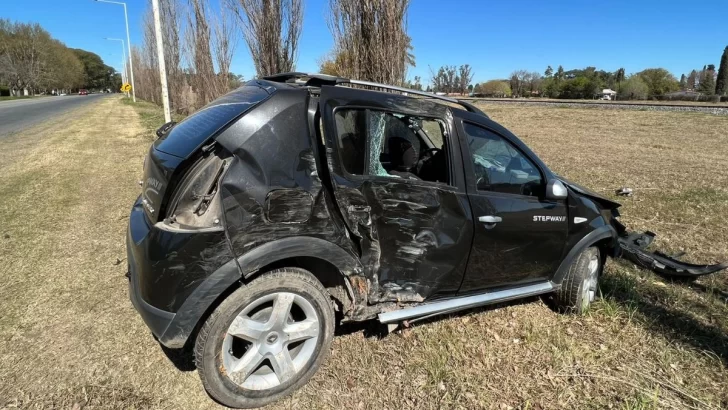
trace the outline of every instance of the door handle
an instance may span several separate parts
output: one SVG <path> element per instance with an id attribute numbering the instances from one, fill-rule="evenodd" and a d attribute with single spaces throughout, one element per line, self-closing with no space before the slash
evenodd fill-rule
<path id="1" fill-rule="evenodd" d="M 502 221 L 502 218 L 497 216 L 487 215 L 489 216 L 481 216 L 477 219 L 481 222 L 488 224 L 493 224 L 498 223 Z"/>

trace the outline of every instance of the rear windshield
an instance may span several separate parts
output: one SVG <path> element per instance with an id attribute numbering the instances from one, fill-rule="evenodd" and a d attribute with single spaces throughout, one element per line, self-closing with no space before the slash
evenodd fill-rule
<path id="1" fill-rule="evenodd" d="M 177 124 L 166 134 L 155 142 L 155 148 L 169 154 L 184 158 L 196 151 L 198 147 L 235 119 L 269 96 L 268 92 L 259 86 L 242 86 L 207 105 Z"/>

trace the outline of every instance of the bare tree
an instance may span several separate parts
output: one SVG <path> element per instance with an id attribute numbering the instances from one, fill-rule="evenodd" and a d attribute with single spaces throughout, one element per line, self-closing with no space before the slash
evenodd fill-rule
<path id="1" fill-rule="evenodd" d="M 366 80 L 400 85 L 404 83 L 408 65 L 414 65 L 414 57 L 411 52 L 411 40 L 407 33 L 407 12 L 410 0 L 329 0 L 330 13 L 327 19 L 327 23 L 335 41 L 334 60 L 340 75 Z"/>
<path id="2" fill-rule="evenodd" d="M 228 0 L 228 6 L 235 14 L 242 28 L 244 38 L 249 48 L 258 76 L 264 76 L 282 72 L 288 72 L 293 71 L 298 50 L 298 41 L 302 30 L 304 9 L 302 0 Z"/>
<path id="3" fill-rule="evenodd" d="M 190 55 L 194 74 L 192 78 L 192 86 L 196 95 L 201 100 L 195 105 L 199 106 L 207 104 L 215 98 L 217 93 L 214 86 L 215 78 L 215 69 L 213 61 L 211 46 L 211 30 L 208 19 L 208 7 L 207 0 L 189 0 L 190 6 L 187 15 L 187 24 L 186 39 L 188 51 Z"/>
<path id="4" fill-rule="evenodd" d="M 230 73 L 231 60 L 236 46 L 234 15 L 227 6 L 227 0 L 217 0 L 218 4 L 211 5 L 212 0 L 160 0 L 165 59 L 169 86 L 171 107 L 176 112 L 188 114 L 226 93 L 234 86 L 239 86 L 241 78 Z M 145 100 L 160 104 L 161 87 L 158 69 L 155 32 L 151 7 L 148 7 L 143 19 L 143 44 L 141 48 L 135 48 L 132 52 L 135 71 L 140 73 L 136 82 L 137 96 Z"/>
<path id="5" fill-rule="evenodd" d="M 516 70 L 511 74 L 510 79 L 510 85 L 512 92 L 513 96 L 522 96 L 527 81 L 530 76 L 529 72 L 525 70 Z"/>
<path id="6" fill-rule="evenodd" d="M 534 71 L 527 75 L 526 77 L 529 89 L 531 95 L 538 94 L 542 81 L 542 77 L 540 73 Z"/>
<path id="7" fill-rule="evenodd" d="M 160 7 L 163 34 L 165 66 L 167 73 L 170 103 L 171 108 L 176 111 L 184 109 L 181 96 L 186 85 L 186 83 L 182 69 L 182 45 L 181 34 L 183 23 L 182 15 L 183 7 L 179 0 L 160 0 Z M 156 49 L 156 43 L 152 44 Z"/>
<path id="8" fill-rule="evenodd" d="M 460 65 L 458 74 L 459 80 L 459 89 L 460 93 L 465 94 L 469 85 L 473 79 L 474 73 L 472 73 L 472 67 L 468 65 L 470 64 Z"/>
<path id="9" fill-rule="evenodd" d="M 212 47 L 213 53 L 217 67 L 217 93 L 221 95 L 228 91 L 230 81 L 230 67 L 232 60 L 233 54 L 237 44 L 233 22 L 231 20 L 227 9 L 223 8 L 223 12 L 213 19 L 213 28 Z"/>

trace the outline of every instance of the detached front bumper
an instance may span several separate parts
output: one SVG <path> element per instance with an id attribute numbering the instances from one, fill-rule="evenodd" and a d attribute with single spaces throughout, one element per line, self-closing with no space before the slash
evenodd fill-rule
<path id="1" fill-rule="evenodd" d="M 620 251 L 619 256 L 632 262 L 641 267 L 652 270 L 661 275 L 671 277 L 681 277 L 685 278 L 701 276 L 716 273 L 728 268 L 728 263 L 723 263 L 710 265 L 704 264 L 694 264 L 681 261 L 676 258 L 657 251 L 652 252 L 647 249 L 653 241 L 655 234 L 648 231 L 644 233 L 626 232 L 619 239 Z"/>

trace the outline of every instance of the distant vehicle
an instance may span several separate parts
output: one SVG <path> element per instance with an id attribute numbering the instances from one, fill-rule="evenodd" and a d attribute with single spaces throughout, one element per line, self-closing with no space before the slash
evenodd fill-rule
<path id="1" fill-rule="evenodd" d="M 87 95 L 89 94 L 87 90 L 85 89 L 80 89 L 78 94 L 81 95 Z"/>

